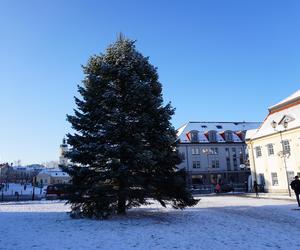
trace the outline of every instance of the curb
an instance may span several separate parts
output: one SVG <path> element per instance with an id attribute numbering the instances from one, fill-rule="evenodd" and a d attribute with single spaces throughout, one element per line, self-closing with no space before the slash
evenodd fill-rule
<path id="1" fill-rule="evenodd" d="M 278 200 L 293 201 L 297 198 L 293 197 L 295 198 L 291 197 L 290 198 L 288 197 L 282 197 L 266 196 L 260 196 L 257 198 L 262 199 L 269 199 Z M 238 194 L 236 195 L 244 198 L 256 198 L 255 196 L 244 194 Z"/>

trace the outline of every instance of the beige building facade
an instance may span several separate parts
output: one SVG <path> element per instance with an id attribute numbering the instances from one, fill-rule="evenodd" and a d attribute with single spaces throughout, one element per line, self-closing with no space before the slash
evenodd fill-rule
<path id="1" fill-rule="evenodd" d="M 289 193 L 293 194 L 293 192 L 290 188 L 290 183 L 294 178 L 295 174 L 300 176 L 300 89 L 297 92 L 275 105 L 269 108 L 269 112 L 263 123 L 258 129 L 247 131 L 246 138 L 246 142 L 248 149 L 250 164 L 252 179 L 252 181 L 256 180 L 260 186 L 264 188 L 265 191 L 279 193 Z"/>
<path id="2" fill-rule="evenodd" d="M 45 171 L 41 171 L 36 177 L 36 183 L 46 186 L 48 185 L 59 184 L 65 184 L 70 182 L 71 178 L 67 173 L 63 172 L 60 170 L 43 170 Z"/>

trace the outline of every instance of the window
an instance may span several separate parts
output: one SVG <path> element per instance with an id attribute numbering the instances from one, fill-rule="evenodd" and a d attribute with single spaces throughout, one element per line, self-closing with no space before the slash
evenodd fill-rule
<path id="1" fill-rule="evenodd" d="M 264 174 L 260 173 L 259 172 L 258 177 L 257 183 L 263 185 L 264 187 L 265 183 L 265 179 Z"/>
<path id="2" fill-rule="evenodd" d="M 257 158 L 262 156 L 261 148 L 262 147 L 258 146 L 256 147 L 255 148 L 256 156 Z"/>
<path id="3" fill-rule="evenodd" d="M 196 155 L 200 154 L 200 148 L 196 147 L 197 148 L 192 148 L 192 155 Z"/>
<path id="4" fill-rule="evenodd" d="M 222 125 L 216 125 L 217 130 L 218 129 L 222 129 L 223 128 Z"/>
<path id="5" fill-rule="evenodd" d="M 205 125 L 201 125 L 202 128 L 207 128 L 207 126 Z"/>
<path id="6" fill-rule="evenodd" d="M 272 185 L 273 186 L 278 186 L 278 178 L 277 173 L 271 173 Z"/>
<path id="7" fill-rule="evenodd" d="M 289 184 L 294 180 L 294 171 L 287 171 L 287 175 Z"/>
<path id="8" fill-rule="evenodd" d="M 219 151 L 218 152 L 218 148 L 211 148 L 210 150 L 211 154 L 216 154 L 217 155 Z"/>
<path id="9" fill-rule="evenodd" d="M 227 170 L 230 171 L 231 169 L 231 167 L 230 158 L 226 158 L 226 160 Z"/>
<path id="10" fill-rule="evenodd" d="M 192 184 L 200 184 L 200 185 L 204 183 L 204 177 L 206 176 L 200 175 L 192 175 Z"/>
<path id="11" fill-rule="evenodd" d="M 225 141 L 230 142 L 234 141 L 233 140 L 233 135 L 232 131 L 225 131 L 224 135 L 225 133 Z"/>
<path id="12" fill-rule="evenodd" d="M 236 148 L 232 148 L 232 151 L 233 157 L 236 157 Z"/>
<path id="13" fill-rule="evenodd" d="M 268 155 L 271 156 L 269 155 L 274 155 L 274 151 L 273 144 L 267 144 Z"/>
<path id="14" fill-rule="evenodd" d="M 240 148 L 239 159 L 240 157 L 240 164 L 243 164 L 244 162 L 244 155 L 243 148 Z"/>
<path id="15" fill-rule="evenodd" d="M 227 157 L 231 157 L 230 156 L 229 148 L 225 148 L 226 159 Z"/>
<path id="16" fill-rule="evenodd" d="M 209 131 L 208 136 L 208 138 L 210 142 L 216 142 L 217 140 L 217 135 L 216 131 Z"/>
<path id="17" fill-rule="evenodd" d="M 201 161 L 193 161 L 192 165 L 193 163 L 193 168 L 200 168 L 201 167 L 200 162 Z"/>
<path id="18" fill-rule="evenodd" d="M 230 155 L 229 148 L 225 148 L 226 158 L 226 163 L 228 172 L 229 171 L 231 170 Z"/>
<path id="19" fill-rule="evenodd" d="M 191 141 L 192 142 L 198 142 L 199 141 L 198 138 L 198 131 L 191 131 L 190 134 L 191 139 L 190 137 Z"/>
<path id="20" fill-rule="evenodd" d="M 183 162 L 185 159 L 185 153 L 184 152 L 180 152 L 179 155 L 180 158 Z"/>
<path id="21" fill-rule="evenodd" d="M 232 148 L 232 154 L 233 162 L 234 170 L 237 170 L 238 163 L 237 162 L 237 157 L 236 148 Z"/>
<path id="22" fill-rule="evenodd" d="M 284 154 L 289 154 L 290 152 L 290 145 L 288 140 L 284 140 L 282 141 L 283 145 L 283 149 L 284 153 L 283 151 Z"/>
<path id="23" fill-rule="evenodd" d="M 237 164 L 237 159 L 235 158 L 233 158 L 233 162 L 234 170 L 237 170 L 238 162 Z"/>
<path id="24" fill-rule="evenodd" d="M 212 168 L 219 168 L 219 160 L 212 160 L 212 164 L 211 162 Z"/>

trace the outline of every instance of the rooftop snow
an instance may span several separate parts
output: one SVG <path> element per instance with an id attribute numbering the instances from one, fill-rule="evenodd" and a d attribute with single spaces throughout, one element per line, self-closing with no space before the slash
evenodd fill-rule
<path id="1" fill-rule="evenodd" d="M 291 129 L 293 128 L 300 127 L 300 104 L 298 104 L 298 100 L 300 100 L 300 89 L 293 94 L 287 98 L 280 102 L 270 108 L 269 109 L 270 112 L 261 126 L 256 132 L 256 133 L 249 135 L 246 137 L 249 139 L 253 139 L 276 133 L 274 129 L 271 125 L 272 121 L 274 121 L 278 124 L 276 129 L 277 131 L 279 130 L 283 131 L 284 130 L 283 125 L 279 123 L 282 122 L 283 118 L 288 119 L 289 119 L 288 124 L 288 128 L 286 129 Z M 284 107 L 284 106 L 287 107 L 281 110 L 276 110 L 277 108 Z M 295 103 L 294 104 L 296 105 L 290 106 L 286 106 L 287 105 Z M 250 136 L 250 138 L 248 138 L 248 136 Z"/>
<path id="2" fill-rule="evenodd" d="M 282 107 L 295 101 L 299 99 L 300 101 L 300 89 L 288 97 L 284 99 L 278 103 L 270 107 L 269 106 L 269 110 L 273 110 L 277 108 Z"/>
<path id="3" fill-rule="evenodd" d="M 217 141 L 220 142 L 225 142 L 220 133 L 226 131 L 234 131 L 232 132 L 246 131 L 250 129 L 257 129 L 260 125 L 262 123 L 256 122 L 189 122 L 181 126 L 177 131 L 177 136 L 180 140 L 182 142 L 189 142 L 189 139 L 188 139 L 186 134 L 194 130 L 199 132 L 199 142 L 208 142 L 207 137 L 203 134 L 209 131 L 216 131 L 218 132 L 217 137 Z M 235 134 L 233 134 L 233 141 L 236 142 L 241 142 L 240 138 Z"/>
<path id="4" fill-rule="evenodd" d="M 41 172 L 39 173 L 47 174 L 53 177 L 68 177 L 70 176 L 66 173 L 62 171 L 58 170 L 44 170 Z"/>

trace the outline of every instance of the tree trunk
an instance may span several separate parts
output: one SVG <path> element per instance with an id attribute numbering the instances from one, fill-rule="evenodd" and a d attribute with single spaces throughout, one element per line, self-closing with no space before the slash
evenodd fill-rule
<path id="1" fill-rule="evenodd" d="M 125 198 L 121 193 L 118 198 L 118 203 L 117 214 L 121 215 L 125 215 L 126 213 L 126 200 Z"/>

